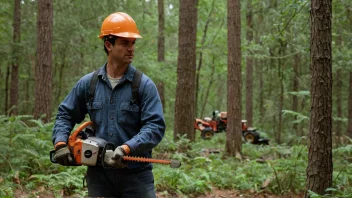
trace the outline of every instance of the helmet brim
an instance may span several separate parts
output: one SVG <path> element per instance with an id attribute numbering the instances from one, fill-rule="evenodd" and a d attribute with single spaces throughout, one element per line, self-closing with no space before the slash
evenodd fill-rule
<path id="1" fill-rule="evenodd" d="M 115 33 L 103 35 L 99 36 L 99 38 L 102 38 L 106 36 L 111 35 L 120 37 L 129 38 L 142 38 L 142 36 L 140 36 L 140 35 L 136 33 L 126 32 L 122 32 L 118 33 Z"/>

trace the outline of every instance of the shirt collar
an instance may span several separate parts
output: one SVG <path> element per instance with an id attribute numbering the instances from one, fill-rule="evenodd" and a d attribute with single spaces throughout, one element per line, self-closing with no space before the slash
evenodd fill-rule
<path id="1" fill-rule="evenodd" d="M 129 64 L 125 73 L 122 77 L 120 81 L 123 81 L 127 79 L 128 80 L 131 82 L 133 81 L 133 77 L 136 70 L 136 68 L 130 64 Z M 108 80 L 107 75 L 106 69 L 107 63 L 105 63 L 100 69 L 99 67 L 100 72 L 99 70 L 98 76 L 102 76 L 100 77 L 104 80 Z"/>

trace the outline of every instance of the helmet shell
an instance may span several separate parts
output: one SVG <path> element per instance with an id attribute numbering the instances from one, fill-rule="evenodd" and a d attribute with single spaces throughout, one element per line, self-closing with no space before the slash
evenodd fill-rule
<path id="1" fill-rule="evenodd" d="M 123 12 L 117 12 L 109 15 L 103 22 L 101 27 L 101 31 L 99 37 L 100 38 L 102 38 L 106 36 L 111 35 L 128 38 L 142 38 L 139 33 L 139 31 L 135 22 L 132 17 L 127 14 Z"/>

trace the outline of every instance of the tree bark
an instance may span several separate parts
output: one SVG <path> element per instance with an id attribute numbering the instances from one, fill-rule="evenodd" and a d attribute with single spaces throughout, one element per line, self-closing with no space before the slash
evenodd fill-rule
<path id="1" fill-rule="evenodd" d="M 9 90 L 8 92 L 9 87 L 10 71 L 10 65 L 8 65 L 6 70 L 5 85 L 5 100 L 4 111 L 5 115 L 8 115 L 8 102 L 9 96 L 8 97 Z"/>
<path id="2" fill-rule="evenodd" d="M 293 86 L 292 88 L 293 92 L 297 93 L 299 90 L 299 72 L 298 70 L 300 62 L 300 56 L 298 53 L 294 55 L 293 64 Z M 292 111 L 297 112 L 298 112 L 298 97 L 297 95 L 293 95 L 292 102 Z M 298 137 L 300 136 L 298 128 L 298 123 L 293 123 L 293 129 Z M 294 116 L 295 121 L 297 118 L 297 116 Z"/>
<path id="3" fill-rule="evenodd" d="M 195 140 L 195 136 L 193 124 L 194 120 L 195 88 L 196 55 L 196 39 L 197 17 L 197 0 L 180 0 L 179 29 L 179 39 L 178 44 L 179 52 L 178 56 L 177 79 L 176 97 L 175 108 L 174 139 L 177 140 L 178 136 L 187 135 L 187 139 L 193 141 Z"/>
<path id="4" fill-rule="evenodd" d="M 203 48 L 206 38 L 208 27 L 210 22 L 211 16 L 213 13 L 214 8 L 215 0 L 213 0 L 211 9 L 208 15 L 208 16 L 203 32 L 203 36 L 201 40 L 201 47 L 199 55 L 198 65 L 196 73 L 196 80 L 195 97 L 195 115 L 198 116 L 198 96 L 199 86 L 200 72 L 202 67 L 203 57 Z M 202 117 L 203 110 L 202 108 L 201 115 Z"/>
<path id="5" fill-rule="evenodd" d="M 257 71 L 258 79 L 258 84 L 259 93 L 258 97 L 259 103 L 259 111 L 260 115 L 259 122 L 262 123 L 265 112 L 264 103 L 264 81 L 263 77 L 264 69 L 263 65 L 265 65 L 265 61 L 263 60 L 256 59 L 255 62 L 256 69 L 258 72 Z M 258 16 L 258 20 L 256 26 L 257 28 L 261 27 L 263 19 L 263 15 L 261 11 Z M 255 36 L 256 44 L 261 45 L 260 39 L 260 35 L 262 35 L 257 31 L 253 33 L 255 33 Z"/>
<path id="6" fill-rule="evenodd" d="M 249 51 L 248 51 L 246 59 L 246 118 L 248 126 L 253 126 L 253 76 L 253 60 L 251 56 L 251 52 Z M 248 0 L 247 3 L 247 32 L 246 36 L 247 38 L 248 44 L 249 46 L 253 39 L 253 30 L 252 13 L 252 9 L 251 0 Z"/>
<path id="7" fill-rule="evenodd" d="M 341 123 L 340 118 L 342 118 L 342 100 L 341 102 L 342 92 L 341 88 L 342 86 L 342 77 L 341 70 L 339 67 L 336 72 L 336 105 L 337 117 L 338 119 L 334 122 L 336 123 L 335 142 L 337 148 L 340 144 L 340 139 L 342 135 L 341 130 Z"/>
<path id="8" fill-rule="evenodd" d="M 311 112 L 310 121 L 309 144 L 307 175 L 306 192 L 305 197 L 309 197 L 308 190 L 310 190 L 321 195 L 325 194 L 325 190 L 332 186 L 332 175 L 333 171 L 332 152 L 332 54 L 331 43 L 332 39 L 331 32 L 332 2 L 331 0 L 311 0 L 311 41 L 310 46 L 311 72 L 311 86 L 310 90 L 311 94 Z"/>
<path id="9" fill-rule="evenodd" d="M 52 109 L 51 105 L 52 97 L 52 44 L 53 22 L 53 0 L 38 0 L 38 8 L 37 31 L 37 52 L 35 74 L 35 100 L 34 117 L 37 119 L 44 115 L 43 122 L 49 122 L 51 117 Z"/>
<path id="10" fill-rule="evenodd" d="M 257 65 L 260 67 L 258 67 L 259 72 L 258 73 L 259 89 L 259 107 L 260 117 L 259 122 L 261 123 L 263 122 L 263 118 L 265 113 L 264 102 L 264 82 L 263 75 L 264 69 L 265 68 L 259 66 L 260 65 L 259 63 L 258 65 L 259 61 L 258 59 L 256 62 L 256 66 Z"/>
<path id="11" fill-rule="evenodd" d="M 206 105 L 208 101 L 208 97 L 210 92 L 211 87 L 213 83 L 215 71 L 216 64 L 215 63 L 215 57 L 213 57 L 211 72 L 211 75 L 208 81 L 208 85 L 206 89 L 204 98 L 202 107 L 201 108 L 201 112 L 200 117 L 203 118 L 204 114 L 204 112 Z"/>
<path id="12" fill-rule="evenodd" d="M 284 64 L 284 60 L 280 59 L 278 59 L 278 76 L 280 89 L 279 98 L 278 121 L 278 130 L 275 136 L 276 138 L 276 142 L 281 145 L 282 124 L 283 125 L 282 111 L 284 106 L 284 76 L 283 70 Z M 280 48 L 279 46 L 279 51 L 278 53 L 280 57 L 283 57 L 285 54 L 285 49 L 286 43 L 280 39 L 279 38 Z"/>
<path id="13" fill-rule="evenodd" d="M 227 114 L 228 112 L 227 118 L 228 122 L 227 124 L 226 143 L 226 147 L 225 149 L 228 154 L 233 156 L 237 155 L 241 152 L 242 148 L 241 135 L 241 109 L 241 85 L 242 81 L 241 76 L 241 28 L 240 5 L 240 0 L 227 0 L 227 6 L 228 15 L 227 13 L 228 39 L 228 65 L 227 88 Z"/>
<path id="14" fill-rule="evenodd" d="M 13 22 L 13 42 L 12 65 L 11 76 L 10 97 L 10 108 L 9 115 L 17 115 L 18 113 L 18 97 L 19 67 L 20 50 L 21 34 L 21 28 L 20 30 L 21 24 L 21 1 L 19 0 L 15 0 Z"/>
<path id="15" fill-rule="evenodd" d="M 349 75 L 349 89 L 348 106 L 348 119 L 347 136 L 351 138 L 352 138 L 352 72 L 350 72 Z"/>
<path id="16" fill-rule="evenodd" d="M 159 32 L 158 37 L 158 62 L 164 62 L 165 60 L 165 41 L 164 28 L 165 24 L 164 10 L 164 0 L 158 0 L 158 28 Z M 157 83 L 157 86 L 161 101 L 163 108 L 164 114 L 165 112 L 165 86 L 163 80 L 159 80 L 161 81 Z M 163 71 L 163 66 L 161 66 L 162 68 Z"/>

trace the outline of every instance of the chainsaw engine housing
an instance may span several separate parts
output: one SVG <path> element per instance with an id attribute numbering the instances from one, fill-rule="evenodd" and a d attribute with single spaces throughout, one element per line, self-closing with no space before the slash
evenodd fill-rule
<path id="1" fill-rule="evenodd" d="M 71 152 L 73 153 L 75 164 L 91 166 L 100 165 L 104 165 L 104 156 L 103 156 L 107 148 L 105 147 L 114 147 L 106 141 L 102 139 L 95 137 L 89 137 L 86 139 L 82 139 L 78 138 L 75 142 Z"/>

